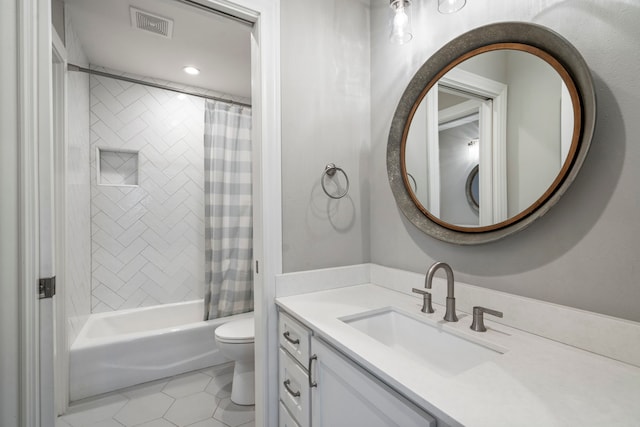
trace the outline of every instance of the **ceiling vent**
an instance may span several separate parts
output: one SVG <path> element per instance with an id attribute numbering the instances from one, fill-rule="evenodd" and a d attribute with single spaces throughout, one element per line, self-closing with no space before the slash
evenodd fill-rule
<path id="1" fill-rule="evenodd" d="M 168 38 L 172 38 L 173 26 L 173 20 L 168 19 L 130 6 L 131 23 L 133 27 L 145 31 Z"/>

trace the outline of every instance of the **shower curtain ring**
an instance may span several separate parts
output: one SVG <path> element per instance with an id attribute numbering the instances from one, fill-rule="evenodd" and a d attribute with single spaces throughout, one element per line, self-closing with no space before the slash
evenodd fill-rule
<path id="1" fill-rule="evenodd" d="M 321 177 L 321 185 L 323 190 L 327 196 L 333 199 L 340 199 L 347 195 L 350 186 L 349 179 L 345 171 L 341 168 L 332 163 L 326 165 Z M 346 182 L 346 187 L 343 193 L 337 195 L 333 195 L 328 192 L 325 186 L 324 178 L 327 176 L 331 178 L 335 176 L 338 171 L 344 175 Z"/>

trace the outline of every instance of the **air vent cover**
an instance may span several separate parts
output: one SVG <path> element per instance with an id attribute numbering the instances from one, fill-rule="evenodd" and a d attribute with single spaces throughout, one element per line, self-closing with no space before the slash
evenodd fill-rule
<path id="1" fill-rule="evenodd" d="M 132 7 L 130 7 L 131 25 L 135 28 L 146 31 L 168 38 L 172 38 L 173 24 L 173 20 L 166 18 Z"/>

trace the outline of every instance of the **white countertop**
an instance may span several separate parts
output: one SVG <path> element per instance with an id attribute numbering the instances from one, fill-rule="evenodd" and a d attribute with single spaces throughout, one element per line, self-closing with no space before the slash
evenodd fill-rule
<path id="1" fill-rule="evenodd" d="M 365 284 L 324 291 L 277 298 L 277 305 L 314 331 L 318 335 L 378 377 L 435 416 L 452 425 L 481 426 L 640 426 L 640 368 L 492 322 L 490 316 L 485 316 L 486 333 L 470 331 L 471 315 L 458 311 L 459 322 L 443 322 L 444 307 L 434 304 L 435 314 L 420 313 L 421 299 L 372 284 Z M 407 313 L 411 313 L 438 327 L 477 342 L 486 342 L 489 346 L 507 349 L 505 353 L 455 375 L 442 374 L 426 366 L 417 359 L 401 354 L 338 319 L 343 317 L 390 306 Z"/>

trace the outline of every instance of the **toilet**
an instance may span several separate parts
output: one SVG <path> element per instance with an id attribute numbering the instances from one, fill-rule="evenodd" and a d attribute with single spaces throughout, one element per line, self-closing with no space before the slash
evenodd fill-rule
<path id="1" fill-rule="evenodd" d="M 255 332 L 254 321 L 254 316 L 228 322 L 215 329 L 215 339 L 218 347 L 223 355 L 228 358 L 235 361 L 233 377 L 231 399 L 233 403 L 240 405 L 253 405 L 255 401 L 254 349 L 254 336 Z"/>

